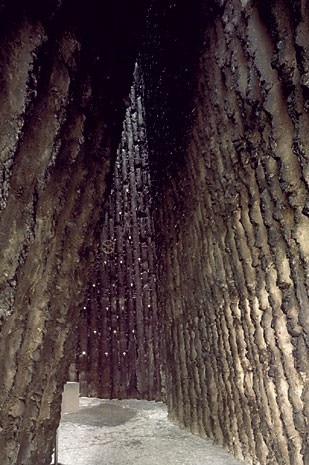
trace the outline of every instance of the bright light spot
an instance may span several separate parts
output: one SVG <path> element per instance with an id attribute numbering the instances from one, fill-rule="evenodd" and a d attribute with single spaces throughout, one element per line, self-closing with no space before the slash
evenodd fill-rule
<path id="1" fill-rule="evenodd" d="M 86 351 L 82 351 L 82 355 L 86 355 Z"/>
<path id="2" fill-rule="evenodd" d="M 92 284 L 93 287 L 96 287 L 96 284 Z"/>
<path id="3" fill-rule="evenodd" d="M 108 352 L 105 352 L 105 356 L 108 356 Z"/>

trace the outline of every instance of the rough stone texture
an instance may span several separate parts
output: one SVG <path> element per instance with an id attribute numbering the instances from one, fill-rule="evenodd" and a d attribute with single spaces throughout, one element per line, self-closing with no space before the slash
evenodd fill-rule
<path id="1" fill-rule="evenodd" d="M 214 2 L 218 7 L 204 32 L 198 71 L 191 69 L 197 83 L 196 94 L 191 106 L 194 122 L 190 133 L 184 118 L 179 131 L 165 119 L 156 125 L 161 136 L 171 131 L 176 143 L 188 129 L 187 143 L 179 156 L 177 143 L 163 183 L 157 183 L 157 206 L 155 218 L 159 272 L 159 304 L 165 336 L 162 354 L 166 361 L 167 402 L 171 418 L 196 433 L 210 437 L 233 451 L 236 455 L 264 465 L 301 465 L 309 463 L 308 436 L 308 262 L 309 258 L 308 185 L 308 2 Z M 148 104 L 158 102 L 157 113 L 164 116 L 164 100 L 146 70 Z M 177 67 L 169 66 L 153 48 L 162 82 L 171 81 Z M 152 155 L 161 148 L 150 138 Z M 160 161 L 155 165 L 160 172 Z"/>
<path id="2" fill-rule="evenodd" d="M 140 15 L 136 15 L 137 1 L 131 4 L 129 13 L 124 3 L 120 13 L 115 5 L 100 6 L 98 2 L 45 2 L 1 2 L 0 47 L 1 84 L 0 91 L 1 120 L 0 127 L 1 160 L 0 217 L 0 313 L 1 325 L 0 358 L 0 465 L 49 464 L 52 446 L 59 417 L 61 391 L 74 351 L 79 312 L 88 278 L 86 268 L 94 240 L 93 231 L 100 217 L 111 159 L 115 158 L 126 103 L 124 99 L 129 92 L 136 53 L 135 42 Z M 134 33 L 127 34 L 132 26 Z"/>
<path id="3" fill-rule="evenodd" d="M 152 218 L 150 214 L 151 204 L 151 189 L 143 104 L 143 84 L 138 67 L 136 66 L 130 97 L 130 106 L 127 110 L 123 130 L 122 138 L 115 165 L 111 193 L 103 212 L 102 224 L 98 226 L 98 235 L 97 248 L 91 252 L 95 254 L 93 271 L 89 271 L 93 277 L 80 318 L 76 370 L 72 367 L 70 375 L 79 379 L 82 394 L 94 397 L 115 398 L 160 399 L 160 369 L 159 338 L 156 293 L 156 276 Z"/>

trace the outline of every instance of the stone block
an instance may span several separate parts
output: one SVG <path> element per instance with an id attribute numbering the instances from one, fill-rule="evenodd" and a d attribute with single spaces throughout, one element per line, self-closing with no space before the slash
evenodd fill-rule
<path id="1" fill-rule="evenodd" d="M 61 413 L 64 414 L 77 412 L 79 408 L 79 383 L 77 382 L 67 382 L 64 387 L 64 389 L 62 399 Z"/>

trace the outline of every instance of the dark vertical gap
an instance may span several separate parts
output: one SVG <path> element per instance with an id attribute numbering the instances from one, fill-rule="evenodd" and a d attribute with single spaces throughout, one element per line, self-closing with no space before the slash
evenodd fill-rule
<path id="1" fill-rule="evenodd" d="M 117 152 L 110 197 L 105 209 L 100 234 L 100 244 L 94 260 L 92 284 L 88 292 L 90 299 L 84 310 L 85 317 L 81 319 L 79 349 L 80 353 L 79 376 L 82 383 L 82 393 L 86 395 L 115 398 L 134 397 L 144 399 L 160 399 L 160 352 L 158 331 L 159 325 L 157 313 L 155 255 L 151 206 L 151 185 L 143 103 L 143 83 L 140 71 L 136 66 L 130 98 L 132 103 L 127 109 L 123 129 L 122 139 Z M 87 332 L 87 352 L 85 348 L 85 332 Z"/>

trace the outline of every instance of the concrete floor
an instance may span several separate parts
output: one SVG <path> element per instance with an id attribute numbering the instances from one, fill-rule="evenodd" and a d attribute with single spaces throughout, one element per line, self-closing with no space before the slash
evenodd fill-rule
<path id="1" fill-rule="evenodd" d="M 58 434 L 59 440 L 59 464 L 64 465 L 177 465 L 239 465 L 244 463 L 236 460 L 221 448 L 213 445 L 210 441 L 202 439 L 180 429 L 168 421 L 166 407 L 161 403 L 134 400 L 124 401 L 114 401 L 80 398 L 80 410 L 76 413 L 63 415 Z"/>

